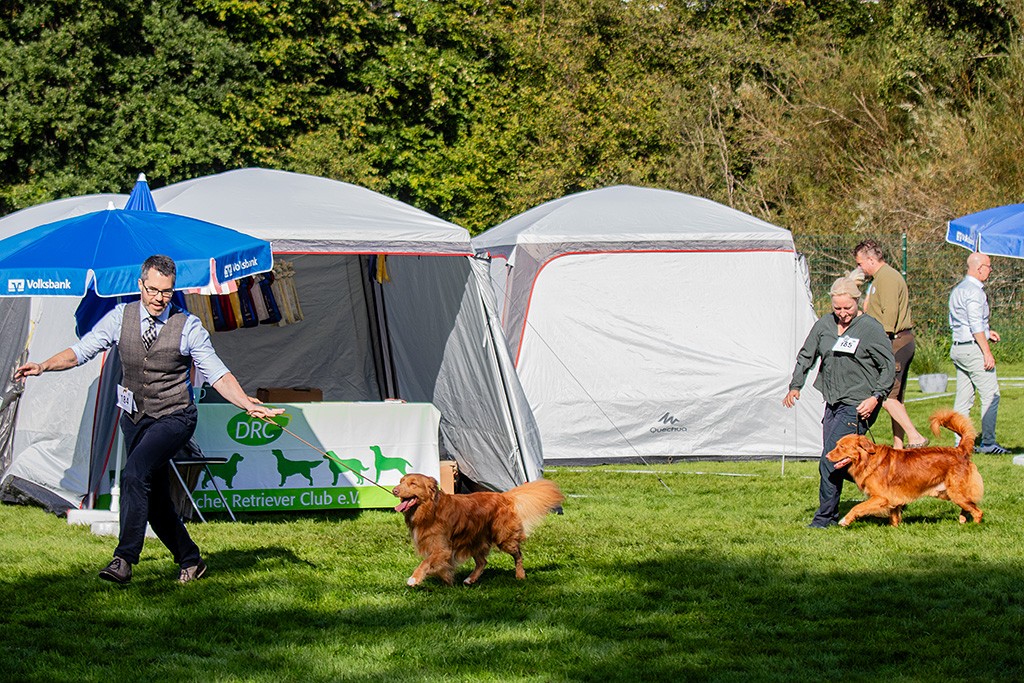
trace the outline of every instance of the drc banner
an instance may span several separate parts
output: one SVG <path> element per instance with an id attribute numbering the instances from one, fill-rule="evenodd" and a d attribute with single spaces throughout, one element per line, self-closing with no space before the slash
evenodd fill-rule
<path id="1" fill-rule="evenodd" d="M 439 478 L 438 427 L 441 413 L 431 404 L 390 402 L 374 403 L 323 402 L 295 404 L 269 404 L 286 409 L 273 425 L 250 416 L 229 404 L 199 404 L 199 419 L 195 437 L 205 456 L 227 458 L 227 463 L 208 466 L 233 512 L 352 508 L 393 507 L 397 501 L 389 492 L 404 474 L 416 472 Z M 209 474 L 203 472 L 193 494 L 197 504 L 205 512 L 223 509 Z M 336 457 L 329 459 L 295 437 L 299 437 Z M 373 485 L 374 480 L 387 490 Z"/>

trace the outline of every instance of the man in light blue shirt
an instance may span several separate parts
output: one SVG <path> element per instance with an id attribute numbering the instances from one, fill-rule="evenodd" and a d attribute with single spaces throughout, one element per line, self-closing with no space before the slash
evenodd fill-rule
<path id="1" fill-rule="evenodd" d="M 997 443 L 995 433 L 997 415 L 1000 396 L 994 358 L 989 344 L 1000 341 L 999 333 L 989 328 L 989 307 L 984 285 L 992 270 L 989 256 L 975 251 L 967 258 L 967 275 L 952 291 L 949 300 L 949 322 L 953 337 L 950 355 L 956 369 L 957 377 L 954 410 L 968 417 L 977 392 L 980 398 L 982 431 L 980 443 L 975 450 L 982 453 L 1005 454 L 1010 451 Z"/>
<path id="2" fill-rule="evenodd" d="M 116 343 L 121 361 L 123 376 L 118 388 L 117 407 L 121 409 L 120 425 L 128 457 L 123 470 L 118 544 L 112 561 L 98 573 L 100 578 L 120 584 L 131 582 L 133 565 L 139 562 L 148 523 L 179 564 L 179 583 L 189 583 L 203 576 L 207 568 L 198 548 L 177 516 L 169 492 L 168 461 L 190 440 L 196 428 L 198 412 L 193 401 L 189 376 L 193 362 L 223 398 L 254 417 L 269 419 L 283 411 L 266 407 L 247 395 L 215 353 L 208 334 L 197 318 L 171 303 L 177 272 L 173 259 L 159 255 L 149 257 L 142 266 L 139 281 L 140 301 L 117 306 L 77 343 L 41 363 L 29 362 L 15 370 L 15 381 L 47 371 L 63 371 L 84 363 Z"/>
<path id="3" fill-rule="evenodd" d="M 179 350 L 182 356 L 190 356 L 199 370 L 211 386 L 228 373 L 228 369 L 215 353 L 209 334 L 196 315 L 188 315 L 184 323 Z M 120 304 L 104 317 L 78 342 L 70 347 L 76 358 L 76 365 L 82 365 L 117 343 L 120 334 L 126 304 Z M 158 337 L 170 317 L 172 306 L 169 300 L 159 314 L 153 317 Z M 140 316 L 140 335 L 146 319 Z"/>

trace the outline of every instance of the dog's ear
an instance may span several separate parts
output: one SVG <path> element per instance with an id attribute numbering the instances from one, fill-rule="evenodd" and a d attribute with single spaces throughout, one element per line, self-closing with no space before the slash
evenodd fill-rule
<path id="1" fill-rule="evenodd" d="M 431 477 L 427 477 L 428 489 L 435 503 L 439 502 L 440 494 L 440 488 L 437 480 Z"/>
<path id="2" fill-rule="evenodd" d="M 868 453 L 873 454 L 876 449 L 876 444 L 866 437 L 861 435 L 858 440 L 858 446 L 863 450 Z"/>

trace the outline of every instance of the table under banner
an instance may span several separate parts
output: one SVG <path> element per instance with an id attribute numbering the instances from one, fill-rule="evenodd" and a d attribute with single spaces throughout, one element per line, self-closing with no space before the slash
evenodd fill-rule
<path id="1" fill-rule="evenodd" d="M 318 403 L 267 403 L 286 411 L 275 419 L 277 424 L 333 456 L 343 465 L 328 458 L 277 426 L 249 416 L 230 404 L 199 404 L 199 419 L 195 437 L 206 457 L 227 458 L 227 463 L 208 466 L 233 511 L 263 511 L 390 507 L 397 503 L 389 491 L 405 473 L 417 472 L 439 478 L 438 427 L 441 413 L 430 403 L 382 402 L 378 403 L 322 402 Z M 195 488 L 194 499 L 203 512 L 224 509 L 209 476 L 204 471 Z M 388 489 L 384 491 L 370 482 L 375 481 Z"/>

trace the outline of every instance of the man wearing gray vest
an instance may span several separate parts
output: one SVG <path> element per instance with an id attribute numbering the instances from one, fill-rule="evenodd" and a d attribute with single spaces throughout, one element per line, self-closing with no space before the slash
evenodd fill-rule
<path id="1" fill-rule="evenodd" d="M 225 399 L 254 417 L 271 418 L 283 410 L 267 408 L 246 394 L 236 379 L 216 355 L 208 334 L 197 318 L 171 303 L 176 277 L 176 264 L 168 256 L 154 255 L 144 261 L 139 279 L 140 301 L 117 306 L 77 343 L 41 363 L 29 362 L 15 370 L 15 381 L 47 371 L 61 371 L 83 364 L 116 343 L 121 358 L 123 378 L 118 388 L 118 406 L 122 411 L 120 424 L 128 454 L 121 482 L 119 542 L 112 561 L 99 573 L 100 578 L 124 585 L 131 580 L 133 564 L 138 563 L 145 536 L 147 521 L 180 566 L 179 581 L 184 584 L 201 578 L 207 569 L 199 550 L 179 518 L 170 497 L 168 462 L 190 439 L 197 425 L 197 408 L 193 402 L 189 374 L 193 363 Z"/>

